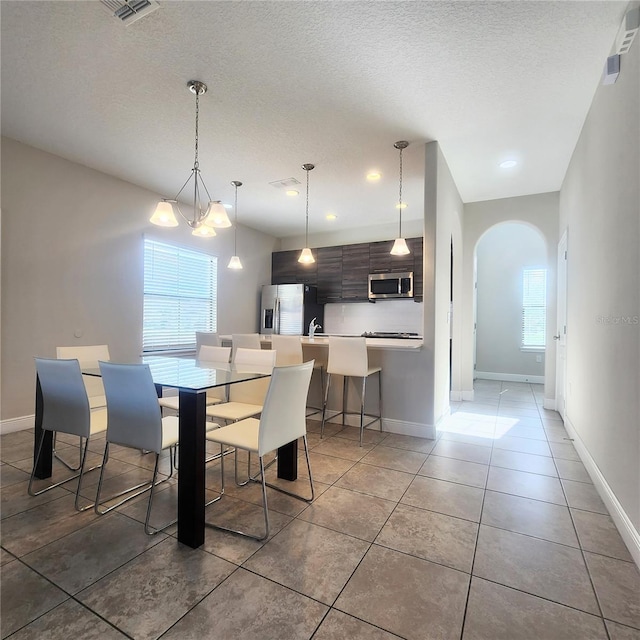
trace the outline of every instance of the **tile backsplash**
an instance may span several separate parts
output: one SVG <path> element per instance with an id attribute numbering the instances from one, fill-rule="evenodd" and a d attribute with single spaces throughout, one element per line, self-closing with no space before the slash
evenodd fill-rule
<path id="1" fill-rule="evenodd" d="M 413 332 L 423 335 L 423 303 L 417 303 L 411 300 L 387 300 L 374 303 L 354 303 L 346 304 L 334 303 L 325 305 L 324 326 L 321 331 L 325 333 L 340 334 L 354 334 L 358 335 L 365 331 L 390 332 Z"/>

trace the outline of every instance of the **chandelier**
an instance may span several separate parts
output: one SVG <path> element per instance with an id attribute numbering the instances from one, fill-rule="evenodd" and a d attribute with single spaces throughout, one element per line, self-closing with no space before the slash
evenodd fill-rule
<path id="1" fill-rule="evenodd" d="M 406 241 L 402 236 L 402 209 L 407 206 L 402 201 L 402 181 L 403 177 L 402 166 L 402 155 L 403 151 L 410 143 L 406 141 L 397 141 L 394 145 L 395 148 L 399 150 L 399 204 L 396 206 L 399 210 L 399 233 L 390 252 L 391 255 L 406 255 L 410 253 L 410 251 L 406 243 Z"/>
<path id="2" fill-rule="evenodd" d="M 205 83 L 191 80 L 187 85 L 189 89 L 195 96 L 195 147 L 194 163 L 189 176 L 173 199 L 161 199 L 149 221 L 156 225 L 166 227 L 176 227 L 179 223 L 175 214 L 176 210 L 192 229 L 192 234 L 201 237 L 211 237 L 216 235 L 215 228 L 223 228 L 230 227 L 231 223 L 222 202 L 212 200 L 201 174 L 198 155 L 199 149 L 199 97 L 208 91 Z M 187 216 L 181 209 L 178 199 L 187 186 L 192 181 L 193 197 Z M 207 197 L 205 205 L 201 191 L 203 190 Z"/>

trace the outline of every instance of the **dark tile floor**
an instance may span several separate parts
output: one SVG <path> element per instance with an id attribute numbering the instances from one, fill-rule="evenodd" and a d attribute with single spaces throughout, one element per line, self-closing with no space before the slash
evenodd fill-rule
<path id="1" fill-rule="evenodd" d="M 437 441 L 367 431 L 364 447 L 358 447 L 356 429 L 331 424 L 320 441 L 318 422 L 308 421 L 317 497 L 311 506 L 271 491 L 272 537 L 263 544 L 207 528 L 205 546 L 191 551 L 175 541 L 175 527 L 151 538 L 142 529 L 147 500 L 142 498 L 102 517 L 73 511 L 72 485 L 33 499 L 25 492 L 34 441 L 31 431 L 1 436 L 2 548 L 2 638 L 25 639 L 208 638 L 350 640 L 416 639 L 521 640 L 640 640 L 640 575 L 556 414 L 542 408 L 542 391 L 540 385 L 477 381 L 475 402 L 458 403 Z M 207 509 L 208 520 L 257 528 L 261 525 L 260 492 L 257 486 L 238 488 L 231 483 L 223 500 Z M 114 490 L 150 473 L 150 457 L 115 447 L 109 465 L 109 489 Z M 157 524 L 170 520 L 175 512 L 176 485 L 170 480 L 158 495 L 152 520 Z M 95 491 L 96 472 L 91 473 L 82 493 L 90 499 Z M 68 457 L 78 453 L 71 438 L 58 446 Z M 209 487 L 218 485 L 219 468 L 208 470 Z M 91 443 L 97 461 L 103 440 Z"/>

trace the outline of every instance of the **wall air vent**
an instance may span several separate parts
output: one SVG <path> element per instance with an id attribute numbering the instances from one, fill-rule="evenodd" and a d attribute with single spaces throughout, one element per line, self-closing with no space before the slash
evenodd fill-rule
<path id="1" fill-rule="evenodd" d="M 131 24 L 161 7 L 155 0 L 100 0 L 101 4 L 110 15 L 127 25 Z"/>
<path id="2" fill-rule="evenodd" d="M 283 188 L 287 189 L 301 184 L 296 178 L 293 177 L 273 182 L 269 182 L 270 185 L 277 188 Z"/>

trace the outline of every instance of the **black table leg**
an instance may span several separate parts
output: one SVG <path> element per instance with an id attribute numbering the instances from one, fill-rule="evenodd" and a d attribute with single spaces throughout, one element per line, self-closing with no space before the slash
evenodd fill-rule
<path id="1" fill-rule="evenodd" d="M 41 387 L 38 376 L 36 378 L 36 389 L 35 420 L 34 455 L 35 477 L 41 479 L 49 478 L 52 474 L 53 438 L 53 431 L 45 431 L 42 429 L 43 415 L 43 399 Z M 44 436 L 40 457 L 36 459 L 43 432 Z"/>
<path id="2" fill-rule="evenodd" d="M 277 471 L 277 477 L 283 479 L 293 481 L 297 479 L 298 461 L 298 440 L 293 441 L 293 442 L 283 446 L 278 449 Z"/>
<path id="3" fill-rule="evenodd" d="M 178 493 L 178 541 L 195 549 L 204 543 L 205 527 L 205 423 L 206 394 L 183 390 L 179 390 L 179 456 Z"/>

